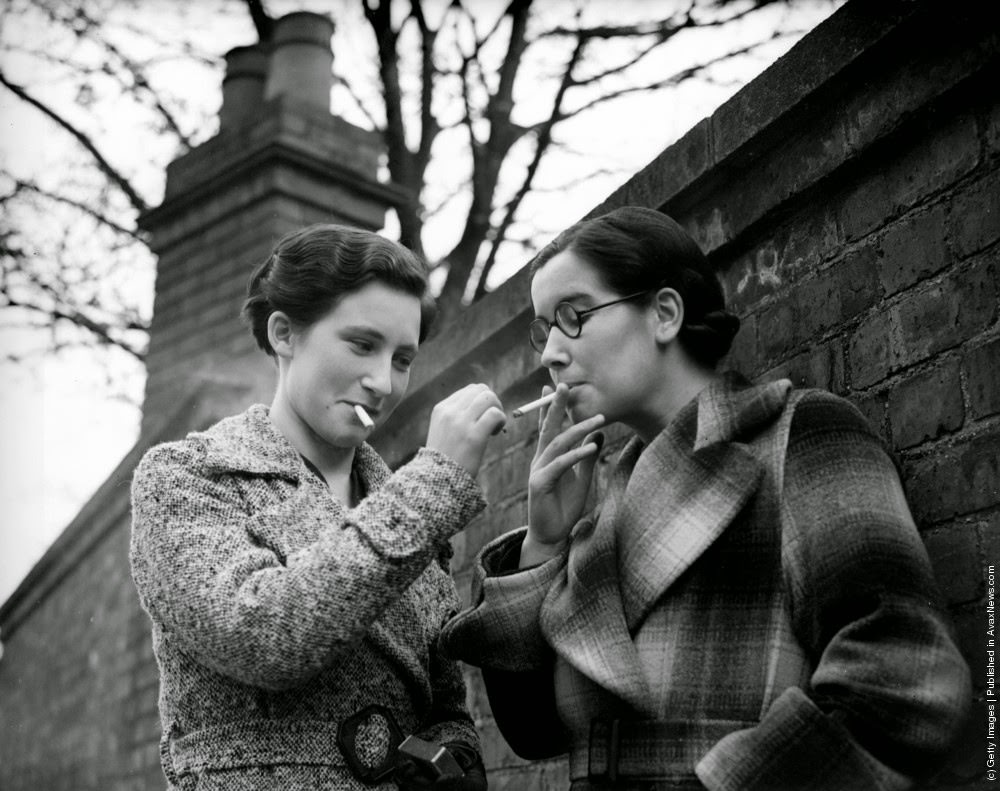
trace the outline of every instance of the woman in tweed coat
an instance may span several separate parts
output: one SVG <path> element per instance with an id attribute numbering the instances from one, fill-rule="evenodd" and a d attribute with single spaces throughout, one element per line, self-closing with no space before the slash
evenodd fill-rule
<path id="1" fill-rule="evenodd" d="M 162 765 L 171 789 L 390 789 L 398 739 L 411 733 L 445 746 L 466 774 L 434 788 L 485 791 L 486 783 L 460 670 L 437 649 L 438 628 L 457 607 L 457 593 L 442 561 L 449 539 L 485 505 L 474 478 L 487 440 L 506 420 L 495 395 L 483 385 L 469 385 L 433 409 L 425 448 L 393 475 L 365 439 L 370 431 L 357 407 L 378 426 L 403 398 L 412 362 L 432 312 L 423 263 L 408 250 L 370 232 L 324 224 L 285 236 L 250 281 L 244 313 L 260 346 L 276 360 L 279 380 L 271 408 L 259 405 L 180 441 L 154 447 L 134 473 L 132 555 L 134 583 L 153 624 L 154 648 L 161 674 Z M 395 767 L 400 789 L 433 787 L 412 763 Z"/>
<path id="2" fill-rule="evenodd" d="M 555 399 L 540 419 L 540 435 L 529 478 L 529 524 L 486 545 L 475 570 L 471 607 L 451 621 L 441 634 L 445 653 L 482 667 L 494 717 L 513 749 L 526 758 L 568 754 L 572 791 L 686 789 L 733 791 L 904 789 L 941 765 L 971 700 L 968 672 L 937 603 L 934 580 L 890 456 L 856 409 L 838 397 L 816 390 L 794 391 L 787 380 L 758 385 L 715 369 L 738 328 L 706 258 L 680 226 L 658 212 L 627 207 L 569 229 L 533 262 L 531 340 L 556 384 Z M 617 421 L 635 432 L 618 459 L 599 508 L 586 514 L 583 506 L 602 439 L 599 428 Z"/>

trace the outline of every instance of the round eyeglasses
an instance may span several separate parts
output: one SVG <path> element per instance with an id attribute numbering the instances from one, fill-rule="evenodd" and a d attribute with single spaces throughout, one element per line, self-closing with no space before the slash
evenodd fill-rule
<path id="1" fill-rule="evenodd" d="M 570 303 L 565 301 L 558 303 L 554 310 L 554 324 L 567 338 L 576 338 L 580 336 L 585 318 L 596 311 L 631 300 L 648 293 L 648 291 L 640 291 L 613 301 L 603 303 L 585 310 L 579 310 Z M 532 347 L 540 354 L 544 351 L 553 324 L 543 318 L 537 317 L 529 325 L 529 340 Z"/>

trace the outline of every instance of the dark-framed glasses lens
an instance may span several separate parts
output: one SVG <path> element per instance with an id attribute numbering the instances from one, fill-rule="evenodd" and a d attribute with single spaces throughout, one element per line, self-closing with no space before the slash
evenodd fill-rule
<path id="1" fill-rule="evenodd" d="M 574 338 L 579 337 L 581 330 L 581 321 L 580 316 L 576 309 L 569 303 L 561 303 L 556 306 L 554 313 L 555 322 L 560 329 L 567 337 Z"/>
<path id="2" fill-rule="evenodd" d="M 548 322 L 543 319 L 534 319 L 529 326 L 529 338 L 531 345 L 537 352 L 542 353 L 546 344 L 550 329 Z"/>

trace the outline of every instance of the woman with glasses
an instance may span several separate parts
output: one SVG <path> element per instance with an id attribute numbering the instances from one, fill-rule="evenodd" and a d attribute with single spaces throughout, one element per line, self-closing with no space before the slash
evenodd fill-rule
<path id="1" fill-rule="evenodd" d="M 788 379 L 757 384 L 717 368 L 738 329 L 710 265 L 693 240 L 672 219 L 652 210 L 626 207 L 568 229 L 532 263 L 530 341 L 552 376 L 555 398 L 540 414 L 538 444 L 528 479 L 528 525 L 498 538 L 483 548 L 474 572 L 471 606 L 441 632 L 445 653 L 482 668 L 493 715 L 512 748 L 524 758 L 543 758 L 568 753 L 571 790 L 903 789 L 940 767 L 964 717 L 970 695 L 968 669 L 952 639 L 924 548 L 913 523 L 894 464 L 876 434 L 849 402 L 822 391 L 793 389 Z M 633 433 L 610 472 L 598 507 L 588 511 L 588 494 L 605 427 L 617 423 Z"/>
<path id="2" fill-rule="evenodd" d="M 401 403 L 418 348 L 427 334 L 433 311 L 424 264 L 410 250 L 370 232 L 336 225 L 316 225 L 285 236 L 251 278 L 244 313 L 258 344 L 277 364 L 277 387 L 270 406 L 258 405 L 181 440 L 153 447 L 138 465 L 133 482 L 132 570 L 140 598 L 153 623 L 153 644 L 160 671 L 161 759 L 170 790 L 213 789 L 220 791 L 308 789 L 437 789 L 485 791 L 486 781 L 460 669 L 438 652 L 438 629 L 460 602 L 446 566 L 450 539 L 485 505 L 475 478 L 488 439 L 506 421 L 498 399 L 485 385 L 469 385 L 443 400 L 432 411 L 425 448 L 393 474 L 366 439 Z M 396 747 L 411 734 L 423 740 L 424 753 L 453 775 L 440 783 L 416 761 L 398 757 Z"/>

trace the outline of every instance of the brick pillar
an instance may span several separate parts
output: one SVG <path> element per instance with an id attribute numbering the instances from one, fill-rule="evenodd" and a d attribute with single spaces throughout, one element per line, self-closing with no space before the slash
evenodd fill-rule
<path id="1" fill-rule="evenodd" d="M 142 429 L 144 435 L 160 426 L 189 392 L 206 381 L 224 383 L 227 392 L 245 392 L 232 407 L 233 412 L 251 401 L 270 401 L 274 381 L 274 365 L 256 346 L 238 317 L 249 275 L 283 233 L 314 222 L 338 222 L 375 230 L 383 226 L 386 208 L 399 201 L 399 189 L 376 180 L 381 145 L 380 135 L 352 125 L 329 114 L 333 24 L 326 16 L 297 12 L 277 20 L 271 47 L 240 47 L 228 53 L 219 134 L 169 164 L 163 204 L 140 217 L 140 226 L 149 233 L 158 264 Z"/>

